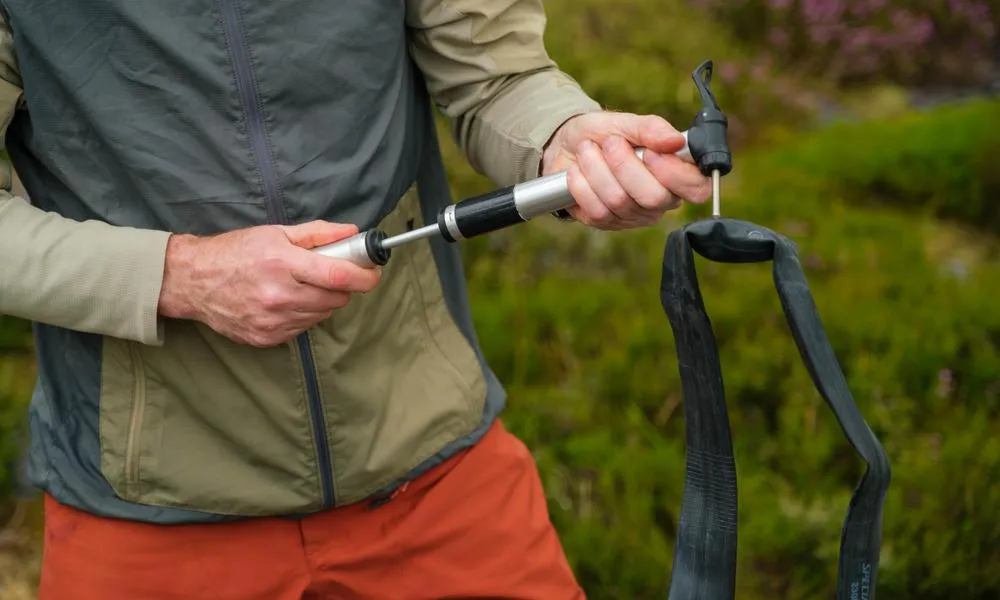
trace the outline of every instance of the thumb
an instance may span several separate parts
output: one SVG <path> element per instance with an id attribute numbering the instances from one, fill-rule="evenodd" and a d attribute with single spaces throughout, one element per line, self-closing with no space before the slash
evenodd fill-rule
<path id="1" fill-rule="evenodd" d="M 658 153 L 665 154 L 672 154 L 682 149 L 685 144 L 684 137 L 671 124 L 661 117 L 654 115 L 638 115 L 626 113 L 613 113 L 611 127 L 614 132 L 624 137 L 634 146 L 642 146 Z"/>
<path id="2" fill-rule="evenodd" d="M 314 220 L 303 224 L 288 226 L 281 226 L 283 232 L 292 244 L 304 248 L 309 249 L 338 241 L 359 233 L 358 226 L 351 224 L 334 223 L 318 220 Z"/>

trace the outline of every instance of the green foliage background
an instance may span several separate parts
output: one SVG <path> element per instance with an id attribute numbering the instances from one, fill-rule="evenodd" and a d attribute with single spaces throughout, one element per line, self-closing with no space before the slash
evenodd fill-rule
<path id="1" fill-rule="evenodd" d="M 660 114 L 686 128 L 696 108 L 689 72 L 705 58 L 740 66 L 739 76 L 717 79 L 717 96 L 733 120 L 736 170 L 724 182 L 724 214 L 764 225 L 795 239 L 827 331 L 861 409 L 891 457 L 893 481 L 886 507 L 879 593 L 882 598 L 986 600 L 1000 595 L 1000 399 L 1000 243 L 996 237 L 1000 220 L 1000 100 L 979 100 L 923 112 L 907 107 L 899 91 L 880 82 L 849 97 L 816 79 L 798 79 L 768 70 L 717 21 L 679 1 L 616 0 L 614 11 L 602 0 L 551 0 L 548 40 L 551 55 L 608 108 Z M 663 598 L 669 577 L 684 474 L 683 409 L 672 335 L 658 298 L 663 247 L 669 230 L 709 214 L 707 207 L 687 207 L 648 230 L 609 233 L 543 220 L 465 243 L 466 263 L 479 338 L 510 394 L 506 423 L 536 451 L 557 527 L 579 578 L 592 599 Z M 700 260 L 697 267 L 721 352 L 740 478 L 739 598 L 832 598 L 841 523 L 862 467 L 803 368 L 781 312 L 767 265 L 719 265 Z M 31 381 L 26 324 L 0 316 L 0 465 L 14 464 L 13 433 L 20 430 Z M 455 195 L 461 197 L 489 189 L 449 142 L 445 149 Z M 831 98 L 845 108 L 847 119 L 818 127 L 816 111 Z M 0 467 L 0 486 L 10 486 L 10 470 Z"/>
<path id="2" fill-rule="evenodd" d="M 1000 117 L 1000 102 L 983 102 L 888 122 L 839 127 L 796 144 L 741 155 L 738 188 L 725 194 L 724 213 L 781 231 L 796 241 L 823 321 L 860 407 L 889 453 L 895 474 L 886 509 L 880 591 L 886 598 L 994 598 L 1000 591 L 1000 523 L 995 508 L 1000 500 L 1000 308 L 1000 267 L 986 203 L 980 220 L 962 212 L 976 227 L 935 218 L 938 155 L 918 153 L 933 146 L 938 121 L 980 123 Z M 654 598 L 667 583 L 683 482 L 683 412 L 671 332 L 657 297 L 666 231 L 683 221 L 707 216 L 700 207 L 657 230 L 600 235 L 575 227 L 531 226 L 470 244 L 470 281 L 481 339 L 512 396 L 508 422 L 538 452 L 556 521 L 579 574 L 593 598 Z M 701 260 L 697 266 L 720 348 L 740 476 L 740 598 L 832 598 L 841 523 L 862 467 L 802 366 L 778 304 L 768 265 L 720 265 Z M 891 173 L 907 172 L 920 181 L 894 186 L 858 170 L 856 161 L 827 153 L 821 170 L 803 170 L 803 164 L 820 157 L 819 147 L 838 148 L 873 139 L 862 155 Z M 986 188 L 968 182 L 948 197 L 964 209 L 976 198 L 997 192 L 985 167 L 974 175 Z M 992 129 L 993 142 L 1000 141 L 1000 128 Z M 897 208 L 910 196 L 914 205 Z"/>

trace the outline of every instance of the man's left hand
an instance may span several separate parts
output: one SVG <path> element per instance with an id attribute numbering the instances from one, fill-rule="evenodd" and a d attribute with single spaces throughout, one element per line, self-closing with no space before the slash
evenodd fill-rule
<path id="1" fill-rule="evenodd" d="M 696 166 L 673 155 L 685 145 L 684 137 L 665 120 L 657 116 L 612 112 L 598 112 L 576 116 L 567 121 L 555 133 L 543 153 L 542 176 L 568 169 L 568 188 L 578 204 L 567 210 L 576 220 L 600 229 L 613 230 L 648 226 L 658 221 L 665 212 L 678 208 L 684 200 L 701 205 L 711 195 L 711 180 L 702 175 Z M 645 147 L 643 160 L 636 156 L 634 147 Z"/>

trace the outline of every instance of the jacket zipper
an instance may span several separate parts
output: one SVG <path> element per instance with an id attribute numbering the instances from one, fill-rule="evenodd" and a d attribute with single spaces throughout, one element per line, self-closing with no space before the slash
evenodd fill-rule
<path id="1" fill-rule="evenodd" d="M 277 179 L 263 122 L 261 102 L 241 27 L 238 0 L 220 0 L 225 31 L 230 43 L 235 72 L 236 84 L 242 99 L 248 130 L 266 191 L 268 221 L 275 224 L 287 224 L 287 218 L 284 212 L 278 190 Z M 308 332 L 303 332 L 297 339 L 297 345 L 302 361 L 308 399 L 317 450 L 324 507 L 333 506 L 335 494 L 323 406 L 320 399 L 319 387 Z"/>

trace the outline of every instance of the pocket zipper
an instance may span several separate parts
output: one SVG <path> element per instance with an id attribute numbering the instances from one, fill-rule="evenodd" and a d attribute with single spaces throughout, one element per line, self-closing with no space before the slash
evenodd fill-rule
<path id="1" fill-rule="evenodd" d="M 124 476 L 126 484 L 133 484 L 139 482 L 139 464 L 138 455 L 139 451 L 138 442 L 141 431 L 146 400 L 146 385 L 141 355 L 134 344 L 130 343 L 128 345 L 134 380 L 132 394 L 132 409 L 126 447 L 124 470 Z"/>

